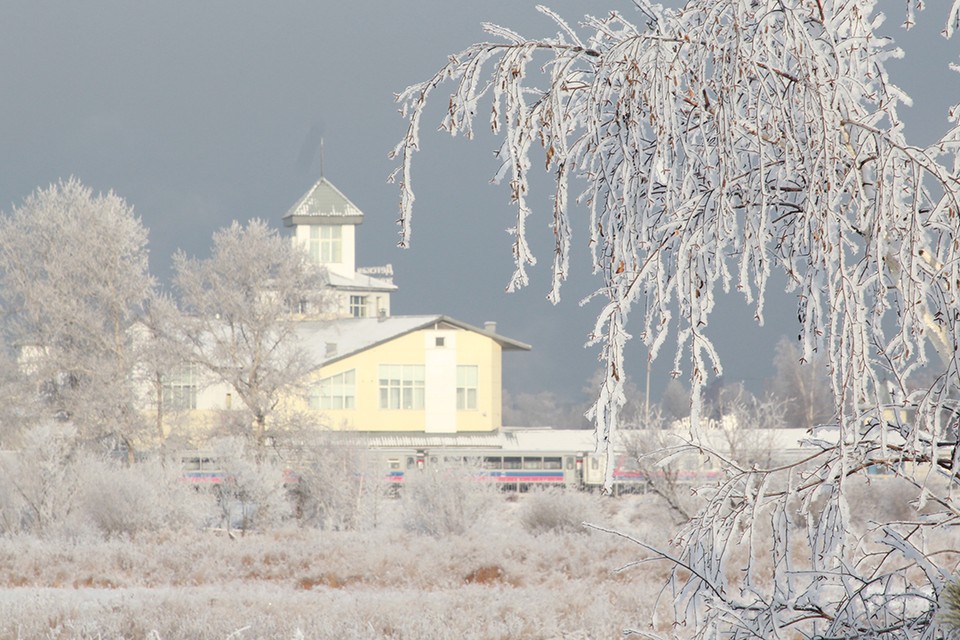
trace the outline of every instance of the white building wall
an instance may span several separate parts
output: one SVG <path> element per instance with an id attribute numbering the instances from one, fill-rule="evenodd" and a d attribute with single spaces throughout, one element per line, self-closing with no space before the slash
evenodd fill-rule
<path id="1" fill-rule="evenodd" d="M 425 432 L 430 433 L 448 433 L 456 431 L 456 398 L 457 364 L 456 331 L 448 330 L 424 331 L 425 365 Z M 442 341 L 442 345 L 437 343 Z"/>
<path id="2" fill-rule="evenodd" d="M 340 225 L 341 231 L 341 263 L 328 263 L 324 265 L 329 271 L 350 279 L 356 276 L 355 225 L 351 224 Z M 296 242 L 307 251 L 309 247 L 311 226 L 321 226 L 319 225 L 307 225 L 299 224 L 294 226 L 294 237 Z"/>

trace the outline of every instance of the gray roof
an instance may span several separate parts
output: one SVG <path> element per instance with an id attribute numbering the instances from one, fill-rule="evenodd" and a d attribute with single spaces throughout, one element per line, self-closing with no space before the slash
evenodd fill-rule
<path id="1" fill-rule="evenodd" d="M 500 432 L 425 433 L 421 432 L 378 432 L 336 431 L 323 434 L 333 443 L 381 449 L 432 449 L 437 448 L 456 449 L 482 448 L 487 449 L 502 448 L 504 440 Z"/>
<path id="2" fill-rule="evenodd" d="M 325 177 L 321 177 L 288 211 L 283 218 L 285 226 L 292 226 L 298 224 L 361 224 L 363 215 L 362 211 L 330 182 Z"/>
<path id="3" fill-rule="evenodd" d="M 430 327 L 451 328 L 475 332 L 493 338 L 504 350 L 531 350 L 529 345 L 442 315 L 420 315 L 416 316 L 391 316 L 384 318 L 347 318 L 328 321 L 303 322 L 298 324 L 298 331 L 304 347 L 318 366 L 324 366 L 409 333 Z"/>

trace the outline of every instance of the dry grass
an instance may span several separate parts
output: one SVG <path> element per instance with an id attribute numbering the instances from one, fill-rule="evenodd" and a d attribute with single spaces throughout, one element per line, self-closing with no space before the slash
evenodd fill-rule
<path id="1" fill-rule="evenodd" d="M 508 501 L 505 496 L 495 511 L 465 534 L 436 537 L 412 533 L 397 525 L 364 532 L 322 532 L 312 529 L 285 528 L 233 538 L 211 531 L 145 533 L 133 539 L 42 540 L 28 537 L 0 538 L 0 638 L 149 638 L 160 640 L 187 638 L 510 638 L 618 638 L 625 628 L 650 628 L 659 570 L 653 564 L 621 575 L 614 570 L 638 558 L 638 551 L 617 538 L 593 531 L 528 533 L 519 520 L 525 497 Z M 653 504 L 638 508 L 644 497 L 610 499 L 601 517 L 614 526 L 628 526 L 639 508 L 648 510 L 653 526 L 663 535 Z"/>

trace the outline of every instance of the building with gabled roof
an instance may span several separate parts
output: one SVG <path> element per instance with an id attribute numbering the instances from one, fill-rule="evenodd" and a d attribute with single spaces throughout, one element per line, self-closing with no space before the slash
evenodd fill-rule
<path id="1" fill-rule="evenodd" d="M 502 351 L 527 351 L 531 346 L 498 334 L 493 323 L 479 328 L 442 315 L 358 319 L 340 319 L 330 322 L 305 322 L 298 328 L 302 342 L 317 366 L 308 384 L 307 409 L 319 424 L 331 429 L 389 432 L 456 433 L 497 431 L 502 421 Z"/>

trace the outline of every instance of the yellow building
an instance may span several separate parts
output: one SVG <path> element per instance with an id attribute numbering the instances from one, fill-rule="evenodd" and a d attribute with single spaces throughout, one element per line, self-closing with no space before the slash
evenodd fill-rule
<path id="1" fill-rule="evenodd" d="M 502 351 L 507 350 L 529 350 L 530 346 L 497 334 L 493 322 L 481 329 L 441 315 L 336 320 L 332 322 L 303 323 L 300 332 L 304 345 L 318 365 L 308 384 L 307 409 L 319 425 L 332 429 L 390 432 L 446 433 L 495 431 L 501 426 L 502 396 Z"/>

